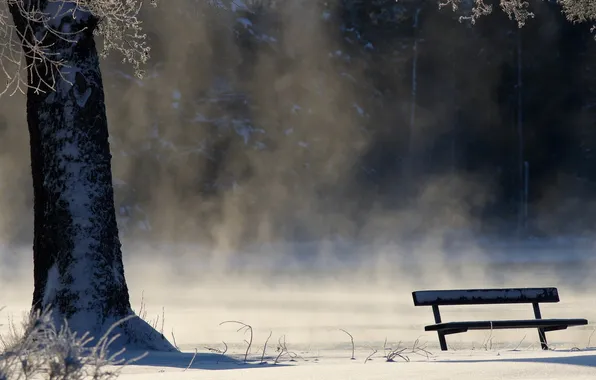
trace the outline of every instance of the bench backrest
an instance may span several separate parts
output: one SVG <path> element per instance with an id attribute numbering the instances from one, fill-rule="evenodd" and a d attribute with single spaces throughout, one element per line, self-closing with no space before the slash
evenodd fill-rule
<path id="1" fill-rule="evenodd" d="M 416 291 L 412 293 L 415 306 L 468 305 L 491 304 L 535 303 L 554 303 L 559 302 L 559 297 L 557 288 L 522 288 L 500 289 L 473 289 L 451 290 L 432 290 Z"/>

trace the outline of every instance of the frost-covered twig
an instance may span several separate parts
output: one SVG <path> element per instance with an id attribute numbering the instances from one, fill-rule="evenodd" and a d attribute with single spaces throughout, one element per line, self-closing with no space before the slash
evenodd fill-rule
<path id="1" fill-rule="evenodd" d="M 427 350 L 426 346 L 420 345 L 419 339 L 416 339 L 413 344 L 411 348 L 405 347 L 401 347 L 401 341 L 396 344 L 398 345 L 394 348 L 388 348 L 385 342 L 384 346 L 385 354 L 384 358 L 385 358 L 387 362 L 394 362 L 398 357 L 407 362 L 411 361 L 408 354 L 414 354 L 426 357 L 428 360 L 432 354 L 432 353 Z"/>
<path id="2" fill-rule="evenodd" d="M 426 350 L 426 346 L 420 346 L 419 343 L 419 339 L 416 339 L 413 345 L 412 352 L 413 353 L 423 356 L 424 356 L 428 359 L 432 354 L 430 351 Z"/>
<path id="3" fill-rule="evenodd" d="M 486 339 L 483 343 L 482 346 L 485 350 L 485 351 L 492 350 L 493 340 L 493 330 L 492 323 L 491 321 L 490 331 L 489 329 L 489 334 Z"/>
<path id="4" fill-rule="evenodd" d="M 208 351 L 218 353 L 223 357 L 227 351 L 228 350 L 228 346 L 223 340 L 222 342 L 224 345 L 224 350 L 216 349 L 218 348 L 213 348 L 205 346 L 205 347 Z M 219 358 L 218 360 L 215 364 L 219 363 Z"/>
<path id="5" fill-rule="evenodd" d="M 146 306 L 144 298 L 144 291 L 143 289 L 141 296 L 141 298 L 139 310 L 137 314 L 141 319 L 146 320 L 147 311 L 146 310 Z"/>
<path id="6" fill-rule="evenodd" d="M 183 372 L 189 369 L 192 365 L 198 353 L 198 351 L 195 347 L 195 352 L 190 362 Z"/>
<path id="7" fill-rule="evenodd" d="M 6 86 L 0 94 L 22 92 L 27 88 L 33 88 L 37 93 L 55 89 L 58 82 L 62 80 L 70 83 L 62 71 L 68 64 L 60 54 L 51 52 L 57 43 L 76 44 L 79 35 L 87 30 L 86 22 L 93 18 L 99 22 L 93 31 L 103 42 L 103 49 L 99 54 L 104 57 L 114 50 L 123 56 L 123 62 L 130 64 L 139 78 L 143 76 L 142 66 L 148 61 L 150 49 L 138 15 L 145 0 L 49 0 L 42 2 L 23 0 L 0 0 L 0 72 L 6 79 Z M 32 73 L 37 80 L 37 84 L 28 80 Z M 19 29 L 12 21 L 14 17 L 18 18 Z M 156 0 L 148 0 L 155 6 Z"/>
<path id="8" fill-rule="evenodd" d="M 164 330 L 165 328 L 165 307 L 162 307 L 162 312 L 161 319 L 159 314 L 156 315 L 155 319 L 151 319 L 147 318 L 147 309 L 145 300 L 144 295 L 144 291 L 142 291 L 140 304 L 138 313 L 136 313 L 140 319 L 144 320 L 147 324 L 160 333 L 161 337 L 165 340 Z M 161 328 L 158 330 L 158 324 Z M 177 348 L 176 344 L 173 345 Z M 172 337 L 173 335 L 173 329 L 172 331 Z"/>
<path id="9" fill-rule="evenodd" d="M 287 353 L 287 349 L 285 341 L 285 335 L 282 336 L 282 337 L 278 338 L 278 346 L 277 348 L 278 354 L 275 360 L 274 359 L 274 364 L 276 364 L 278 363 L 280 358 L 286 353 Z M 283 336 L 284 340 L 283 345 L 282 342 L 282 338 Z"/>
<path id="10" fill-rule="evenodd" d="M 398 348 L 392 350 L 387 354 L 386 361 L 389 362 L 394 362 L 396 357 L 401 357 L 404 361 L 409 362 L 410 360 L 408 356 L 403 353 L 407 349 L 405 348 L 401 348 L 401 350 L 398 346 Z"/>
<path id="11" fill-rule="evenodd" d="M 171 332 L 172 340 L 173 344 L 176 349 L 179 349 L 179 345 L 178 347 L 175 337 L 173 327 Z"/>
<path id="12" fill-rule="evenodd" d="M 590 334 L 588 338 L 587 346 L 585 347 L 590 348 L 591 340 L 593 336 L 596 331 L 596 327 L 595 327 Z"/>
<path id="13" fill-rule="evenodd" d="M 523 26 L 528 18 L 533 18 L 535 14 L 529 11 L 529 3 L 525 0 L 500 0 L 501 9 L 508 15 L 510 19 L 514 19 L 518 24 L 519 28 Z M 481 17 L 492 13 L 493 8 L 491 4 L 486 4 L 484 0 L 473 0 L 471 6 L 466 15 L 460 16 L 459 20 L 462 21 L 467 20 L 474 24 Z M 462 0 L 438 0 L 439 8 L 447 7 L 451 7 L 453 11 L 457 11 L 461 7 Z"/>
<path id="14" fill-rule="evenodd" d="M 279 337 L 278 340 L 278 348 L 277 346 L 278 355 L 274 361 L 274 365 L 278 363 L 280 358 L 285 354 L 287 354 L 290 358 L 290 362 L 295 362 L 297 357 L 298 358 L 299 358 L 305 361 L 306 361 L 306 359 L 292 351 L 289 351 L 287 347 L 286 338 L 285 334 Z"/>
<path id="15" fill-rule="evenodd" d="M 265 363 L 264 358 L 265 355 L 268 342 L 272 335 L 272 333 L 271 331 L 268 337 L 265 342 L 263 349 L 261 360 L 260 364 L 264 364 Z"/>
<path id="16" fill-rule="evenodd" d="M 596 8 L 593 0 L 557 0 L 557 3 L 562 7 L 562 12 L 571 23 L 596 22 Z M 450 7 L 453 11 L 457 11 L 463 3 L 471 5 L 464 16 L 460 16 L 460 21 L 468 20 L 473 24 L 481 17 L 492 13 L 493 9 L 492 5 L 485 2 L 485 0 L 437 0 L 439 8 Z M 528 19 L 534 18 L 535 14 L 530 9 L 530 2 L 527 0 L 500 0 L 499 3 L 501 9 L 507 14 L 509 18 L 516 21 L 519 27 L 523 27 Z M 591 29 L 594 31 L 595 27 Z"/>
<path id="17" fill-rule="evenodd" d="M 95 339 L 88 334 L 79 335 L 69 329 L 66 323 L 57 329 L 51 316 L 51 311 L 47 309 L 40 312 L 34 312 L 23 323 L 19 338 L 9 352 L 0 352 L 0 379 L 15 380 L 38 378 L 47 379 L 80 380 L 90 378 L 97 380 L 108 380 L 116 378 L 123 367 L 114 368 L 118 364 L 128 364 L 139 359 L 145 355 L 126 361 L 117 357 L 123 353 L 124 349 L 111 353 L 107 350 L 119 335 L 112 335 L 114 329 L 124 322 L 136 316 L 131 316 L 118 321 L 111 326 L 101 338 L 91 344 Z"/>
<path id="18" fill-rule="evenodd" d="M 527 335 L 524 335 L 523 337 L 513 350 L 513 351 L 517 351 L 518 349 L 521 345 L 525 339 Z"/>
<path id="19" fill-rule="evenodd" d="M 350 337 L 351 341 L 352 349 L 352 353 L 351 360 L 355 360 L 355 346 L 353 337 L 350 333 L 343 329 L 338 329 L 341 331 L 345 333 Z"/>
<path id="20" fill-rule="evenodd" d="M 253 331 L 252 326 L 249 325 L 244 323 L 245 322 L 230 320 L 232 321 L 225 321 L 220 323 L 220 326 L 224 324 L 233 323 L 243 325 L 236 331 L 239 332 L 243 330 L 244 330 L 244 333 L 249 332 L 250 334 L 250 340 L 248 341 L 245 340 L 245 343 L 247 343 L 247 348 L 245 354 L 244 360 L 245 364 L 247 362 L 247 358 L 251 348 L 253 339 Z"/>
<path id="21" fill-rule="evenodd" d="M 371 360 L 372 356 L 373 356 L 379 351 L 373 348 L 372 349 L 372 353 L 365 359 L 364 364 L 368 363 L 366 362 L 370 360 Z"/>

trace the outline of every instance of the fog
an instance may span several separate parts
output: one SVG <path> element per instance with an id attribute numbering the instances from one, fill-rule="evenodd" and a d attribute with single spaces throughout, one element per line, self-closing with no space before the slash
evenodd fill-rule
<path id="1" fill-rule="evenodd" d="M 323 260 L 327 265 L 319 263 L 317 272 L 286 264 L 275 269 L 268 260 L 297 247 L 288 245 L 267 251 L 261 249 L 258 260 L 240 270 L 232 268 L 214 270 L 212 264 L 196 257 L 172 262 L 164 257 L 172 254 L 173 247 L 164 247 L 153 256 L 163 258 L 148 260 L 126 260 L 125 267 L 133 308 L 160 330 L 183 349 L 205 351 L 207 347 L 224 349 L 223 340 L 230 348 L 230 353 L 244 352 L 243 342 L 248 336 L 236 331 L 239 325 L 219 324 L 224 321 L 237 320 L 251 325 L 254 333 L 253 353 L 260 349 L 271 331 L 271 350 L 284 335 L 290 349 L 307 351 L 311 354 L 333 348 L 349 348 L 349 338 L 338 329 L 345 329 L 354 336 L 357 349 L 381 345 L 386 338 L 390 346 L 399 343 L 411 346 L 416 339 L 433 351 L 438 351 L 435 334 L 425 333 L 422 326 L 433 323 L 430 307 L 413 307 L 411 294 L 413 290 L 513 286 L 558 286 L 562 303 L 542 305 L 544 318 L 595 318 L 593 282 L 578 285 L 564 280 L 581 272 L 577 266 L 543 265 L 534 263 L 530 266 L 489 266 L 459 259 L 460 266 L 450 269 L 439 261 L 429 261 L 424 270 L 408 265 L 396 265 L 394 261 L 380 258 L 353 270 L 342 269 L 339 261 Z M 10 273 L 2 272 L 2 303 L 8 307 L 0 313 L 4 325 L 0 329 L 5 332 L 10 317 L 18 321 L 28 309 L 32 292 L 31 265 Z M 455 349 L 481 348 L 490 337 L 495 348 L 513 348 L 521 342 L 521 349 L 536 349 L 540 346 L 533 330 L 503 330 L 492 332 L 472 332 L 450 336 L 449 343 Z M 532 315 L 531 306 L 523 305 L 477 307 L 446 307 L 442 309 L 443 320 L 457 320 L 527 318 Z M 549 341 L 556 347 L 586 347 L 593 327 L 588 326 L 549 333 Z M 195 254 L 199 247 L 188 247 L 188 255 Z M 415 271 L 415 276 L 404 271 Z M 125 245 L 126 253 L 131 248 Z"/>
<path id="2" fill-rule="evenodd" d="M 239 14 L 213 9 L 187 0 L 142 11 L 154 53 L 145 79 L 137 81 L 115 55 L 102 63 L 112 147 L 117 209 L 120 218 L 126 276 L 136 312 L 143 299 L 148 320 L 165 316 L 164 334 L 185 348 L 243 341 L 233 327 L 217 325 L 224 320 L 240 320 L 252 325 L 260 345 L 270 332 L 303 346 L 346 342 L 339 328 L 348 329 L 362 345 L 366 341 L 413 341 L 424 334 L 422 326 L 431 320 L 431 310 L 413 307 L 410 292 L 422 288 L 451 288 L 505 286 L 560 286 L 563 303 L 548 308 L 560 317 L 594 317 L 592 294 L 592 238 L 573 236 L 561 242 L 550 236 L 535 242 L 502 246 L 492 238 L 481 239 L 478 211 L 496 198 L 494 173 L 448 170 L 416 176 L 426 151 L 456 115 L 455 101 L 448 94 L 432 103 L 416 105 L 414 122 L 410 121 L 412 84 L 411 49 L 399 68 L 378 63 L 390 81 L 384 84 L 403 96 L 388 108 L 366 84 L 373 80 L 368 61 L 346 50 L 332 1 L 325 12 L 308 1 L 283 2 L 245 22 Z M 32 197 L 24 96 L 2 97 L 0 127 L 0 305 L 8 306 L 1 314 L 18 316 L 29 307 L 32 290 Z M 384 142 L 408 151 L 405 161 L 394 164 L 395 176 L 380 194 L 379 185 L 362 184 L 363 161 Z M 495 92 L 502 75 L 497 67 L 469 80 L 480 114 L 496 114 Z M 555 231 L 560 215 L 547 212 L 560 201 L 557 187 L 547 191 L 542 204 L 536 207 L 541 231 Z M 572 329 L 552 335 L 580 345 L 587 331 Z M 264 43 L 258 46 L 240 44 L 242 26 Z M 370 129 L 370 118 L 385 123 L 401 137 Z M 440 46 L 425 58 L 436 61 L 436 71 L 445 70 Z M 455 337 L 453 342 L 482 342 L 484 335 L 473 333 Z M 525 332 L 498 332 L 503 343 L 521 339 Z M 437 34 L 439 26 L 428 21 L 420 33 Z M 571 259 L 563 266 L 552 263 L 564 256 Z M 529 315 L 530 311 L 515 307 L 517 315 Z M 410 184 L 404 183 L 404 174 L 416 177 Z M 519 257 L 536 265 L 515 262 Z M 480 132 L 489 126 L 477 123 Z"/>

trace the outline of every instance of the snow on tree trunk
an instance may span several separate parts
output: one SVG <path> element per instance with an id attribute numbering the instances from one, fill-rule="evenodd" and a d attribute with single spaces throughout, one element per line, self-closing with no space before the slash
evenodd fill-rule
<path id="1" fill-rule="evenodd" d="M 124 273 L 114 205 L 108 132 L 103 86 L 98 57 L 93 35 L 97 22 L 95 17 L 76 8 L 69 2 L 60 3 L 44 0 L 36 3 L 44 13 L 57 16 L 45 25 L 23 15 L 13 3 L 11 10 L 15 24 L 22 35 L 23 45 L 33 69 L 28 70 L 27 119 L 29 125 L 34 193 L 34 285 L 33 308 L 38 310 L 51 306 L 55 321 L 61 325 L 65 319 L 71 329 L 98 337 L 115 322 L 132 314 Z M 138 317 L 122 324 L 116 331 L 124 335 L 127 344 L 136 344 L 146 348 L 170 350 L 174 349 L 165 338 Z M 61 65 L 49 65 L 45 62 L 35 62 L 31 50 L 27 51 L 35 39 L 42 41 L 46 53 Z"/>

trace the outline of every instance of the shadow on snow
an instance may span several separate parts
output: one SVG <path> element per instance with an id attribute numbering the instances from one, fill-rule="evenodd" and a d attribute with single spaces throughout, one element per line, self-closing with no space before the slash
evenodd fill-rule
<path id="1" fill-rule="evenodd" d="M 128 366 L 146 366 L 188 369 L 219 370 L 228 370 L 246 368 L 258 368 L 287 366 L 284 364 L 273 364 L 273 359 L 269 357 L 265 357 L 265 362 L 261 364 L 260 361 L 248 360 L 245 364 L 244 360 L 228 356 L 215 353 L 197 353 L 195 358 L 195 353 L 181 352 L 162 352 L 148 351 L 147 355 L 143 358 L 132 363 Z M 140 351 L 128 351 L 120 357 L 127 360 L 138 357 L 144 353 Z"/>
<path id="2" fill-rule="evenodd" d="M 435 362 L 450 363 L 488 363 L 492 362 L 523 363 L 536 363 L 559 364 L 573 365 L 577 366 L 592 367 L 596 367 L 596 350 L 586 350 L 589 352 L 593 352 L 593 354 L 583 355 L 578 355 L 547 357 L 514 358 L 492 359 L 459 360 L 439 360 Z M 573 353 L 576 351 L 569 351 L 554 351 L 557 352 L 564 352 Z"/>

